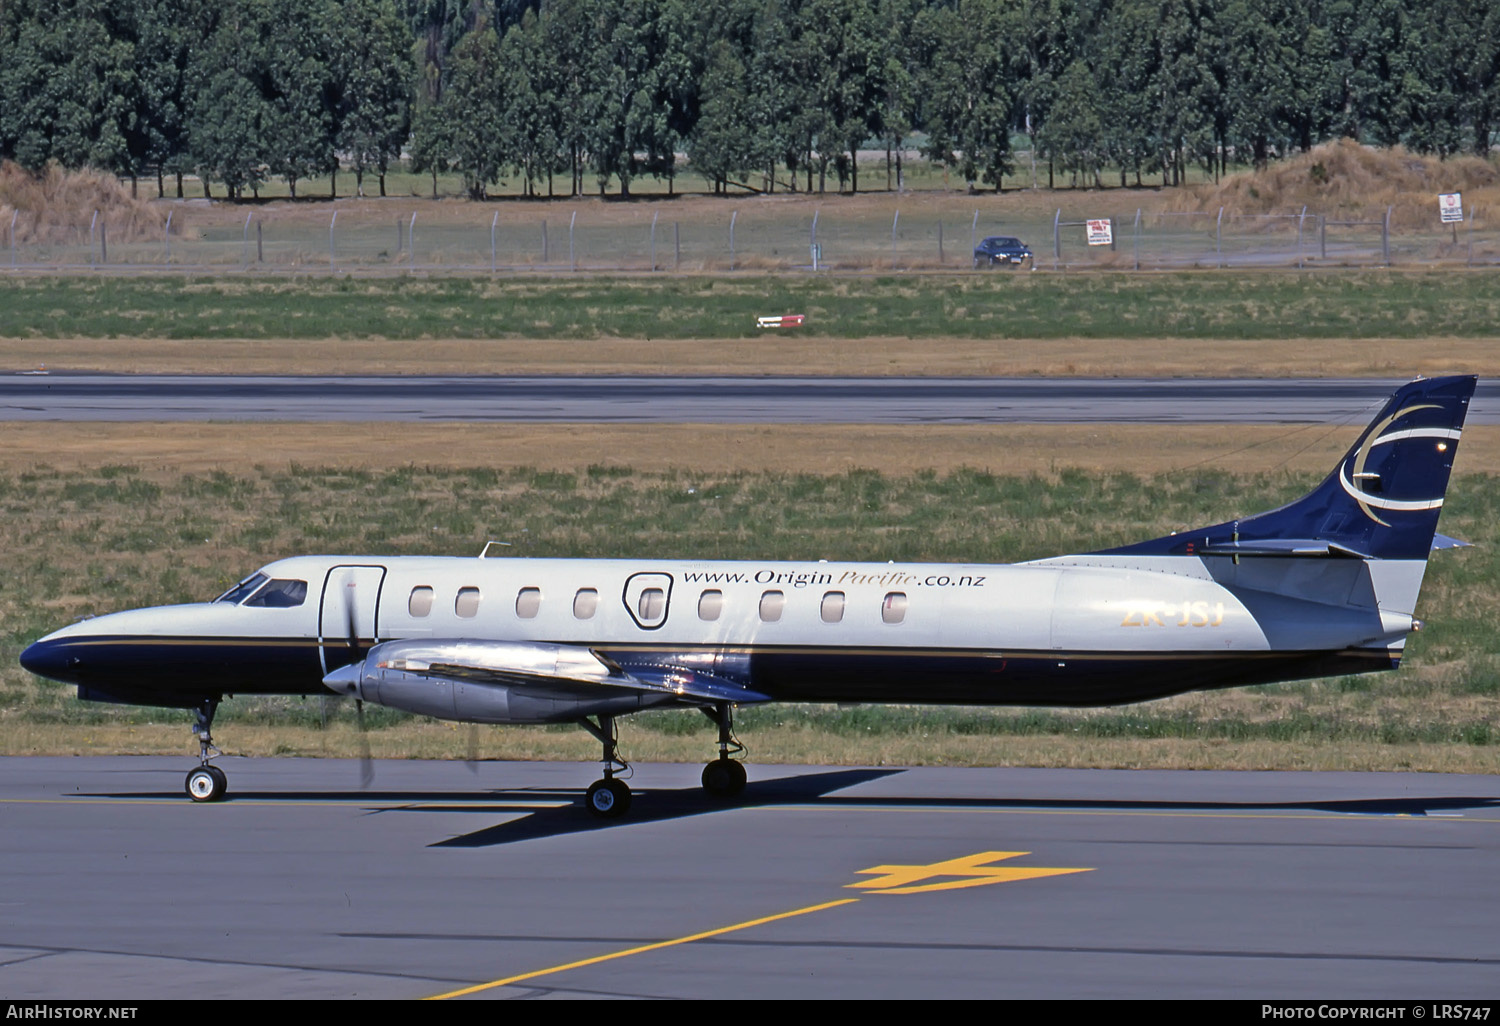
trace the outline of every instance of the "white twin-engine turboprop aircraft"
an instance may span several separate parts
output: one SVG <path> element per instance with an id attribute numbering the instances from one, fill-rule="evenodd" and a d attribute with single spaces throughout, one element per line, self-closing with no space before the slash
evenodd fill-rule
<path id="1" fill-rule="evenodd" d="M 200 802 L 223 796 L 226 777 L 211 761 L 211 721 L 222 696 L 234 694 L 338 694 L 442 719 L 483 723 L 578 723 L 603 744 L 603 778 L 589 788 L 585 805 L 600 817 L 621 816 L 631 799 L 616 751 L 616 718 L 653 707 L 697 707 L 719 725 L 718 756 L 702 774 L 710 795 L 736 795 L 746 783 L 730 719 L 735 705 L 773 701 L 1085 706 L 1140 701 L 1187 691 L 1395 668 L 1411 631 L 1428 552 L 1454 543 L 1435 532 L 1475 377 L 1417 380 L 1399 389 L 1320 486 L 1281 509 L 1120 548 L 1009 565 L 720 562 L 574 559 L 303 556 L 272 562 L 212 602 L 117 612 L 67 626 L 28 646 L 20 660 L 31 672 L 76 685 L 82 699 L 194 709 L 202 764 L 187 776 L 187 793 Z"/>

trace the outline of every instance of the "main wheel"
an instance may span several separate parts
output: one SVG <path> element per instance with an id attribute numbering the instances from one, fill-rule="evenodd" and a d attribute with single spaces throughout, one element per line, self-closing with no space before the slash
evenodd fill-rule
<path id="1" fill-rule="evenodd" d="M 742 763 L 728 758 L 721 758 L 706 764 L 701 778 L 704 791 L 713 797 L 732 797 L 741 793 L 746 785 L 746 772 Z"/>
<path id="2" fill-rule="evenodd" d="M 222 797 L 227 787 L 227 778 L 216 767 L 202 766 L 187 774 L 185 786 L 188 795 L 194 802 L 213 802 Z"/>
<path id="3" fill-rule="evenodd" d="M 602 819 L 614 819 L 623 816 L 629 809 L 631 802 L 631 791 L 624 782 L 610 777 L 595 782 L 586 792 L 586 805 L 590 813 Z"/>

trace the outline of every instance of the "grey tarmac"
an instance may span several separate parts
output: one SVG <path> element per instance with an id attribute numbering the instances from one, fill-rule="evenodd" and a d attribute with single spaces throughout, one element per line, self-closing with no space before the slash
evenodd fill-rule
<path id="1" fill-rule="evenodd" d="M 28 372 L 0 374 L 0 420 L 129 421 L 503 421 L 621 423 L 1343 423 L 1364 420 L 1404 381 L 1369 379 L 1171 379 L 605 376 L 274 376 L 142 375 Z M 1500 423 L 1500 382 L 1481 381 L 1468 420 L 1470 424 Z"/>
<path id="2" fill-rule="evenodd" d="M 580 806 L 595 766 L 561 763 L 378 762 L 372 787 L 360 790 L 358 765 L 347 761 L 220 758 L 231 784 L 226 802 L 195 806 L 181 792 L 190 758 L 95 757 L 0 759 L 0 994 L 8 999 L 295 998 L 984 998 L 1493 999 L 1500 991 L 1500 784 L 1488 777 L 1442 775 L 751 766 L 744 800 L 721 806 L 701 796 L 697 765 L 637 765 L 631 817 L 601 825 Z"/>

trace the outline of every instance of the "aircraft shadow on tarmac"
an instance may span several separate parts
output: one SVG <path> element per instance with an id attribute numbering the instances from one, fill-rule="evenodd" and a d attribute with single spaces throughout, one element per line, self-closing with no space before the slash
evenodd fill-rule
<path id="1" fill-rule="evenodd" d="M 373 813 L 463 813 L 507 817 L 504 821 L 431 843 L 430 847 L 486 847 L 589 831 L 615 829 L 738 809 L 804 805 L 845 809 L 865 808 L 1117 811 L 1231 813 L 1329 813 L 1383 816 L 1418 816 L 1500 808 L 1500 797 L 1438 795 L 1326 800 L 1315 798 L 1285 802 L 1018 798 L 1005 797 L 867 796 L 837 794 L 845 789 L 903 773 L 903 769 L 847 769 L 751 781 L 737 800 L 707 799 L 700 787 L 642 789 L 634 793 L 630 813 L 618 820 L 600 820 L 586 813 L 580 792 L 572 789 L 496 788 L 465 793 L 394 790 L 273 791 L 243 790 L 226 795 L 226 805 L 236 799 L 285 802 L 358 801 L 380 806 Z M 159 798 L 159 793 L 101 794 L 90 796 L 122 799 Z M 496 802 L 517 802 L 514 808 L 496 809 Z"/>

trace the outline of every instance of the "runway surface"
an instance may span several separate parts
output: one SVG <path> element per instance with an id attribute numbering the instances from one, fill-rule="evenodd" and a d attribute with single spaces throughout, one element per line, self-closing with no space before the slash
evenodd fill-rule
<path id="1" fill-rule="evenodd" d="M 1261 423 L 1362 421 L 1402 382 L 1361 379 L 1250 380 L 738 377 L 286 377 L 22 373 L 0 375 L 0 420 L 137 421 L 544 421 L 670 423 L 959 423 L 1020 422 Z M 1500 423 L 1500 382 L 1480 382 L 1469 424 Z"/>
<path id="2" fill-rule="evenodd" d="M 189 759 L 102 757 L 0 759 L 0 993 L 12 1000 L 289 997 L 454 997 L 911 998 L 1493 998 L 1500 989 L 1500 786 L 1490 777 L 1390 774 L 816 768 L 753 766 L 743 802 L 723 807 L 700 796 L 697 766 L 637 765 L 632 818 L 600 826 L 578 804 L 596 766 L 550 764 L 380 762 L 370 791 L 357 789 L 358 766 L 344 761 L 224 759 L 231 800 L 200 807 L 181 795 Z"/>

